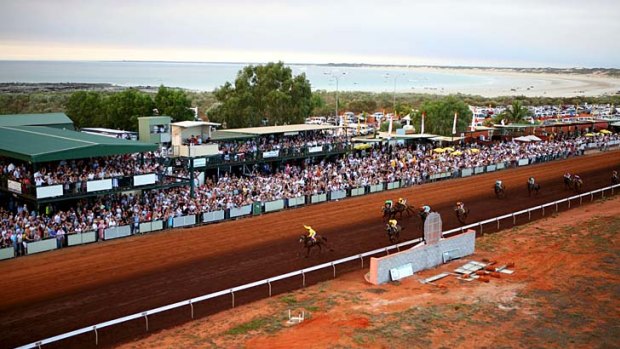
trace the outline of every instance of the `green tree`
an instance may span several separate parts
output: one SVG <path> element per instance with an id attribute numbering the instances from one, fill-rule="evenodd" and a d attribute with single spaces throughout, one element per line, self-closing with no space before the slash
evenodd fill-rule
<path id="1" fill-rule="evenodd" d="M 184 90 L 176 89 L 171 89 L 161 85 L 159 88 L 154 100 L 155 105 L 158 110 L 160 115 L 166 115 L 172 117 L 176 121 L 180 121 L 193 120 L 194 114 L 192 110 L 190 110 L 191 102 Z"/>
<path id="2" fill-rule="evenodd" d="M 530 115 L 529 110 L 525 107 L 524 107 L 522 102 L 518 100 L 515 100 L 510 107 L 509 107 L 502 113 L 497 116 L 496 122 L 501 122 L 501 120 L 505 120 L 505 124 L 516 124 L 525 122 L 524 118 Z"/>
<path id="3" fill-rule="evenodd" d="M 426 113 L 425 126 L 425 133 L 447 136 L 452 136 L 453 123 L 455 111 L 458 114 L 456 130 L 458 135 L 467 128 L 471 120 L 472 114 L 467 105 L 460 99 L 454 96 L 449 96 L 434 100 L 430 100 L 423 103 L 417 112 L 412 115 L 412 123 L 418 130 L 421 120 L 421 116 L 424 111 Z"/>
<path id="4" fill-rule="evenodd" d="M 291 68 L 285 66 L 282 62 L 254 66 L 250 65 L 245 67 L 239 72 L 233 86 L 229 81 L 214 91 L 216 99 L 221 103 L 210 115 L 211 120 L 224 123 L 231 128 L 281 124 L 303 123 L 306 117 L 310 116 L 314 105 L 312 97 L 311 86 L 304 73 L 293 77 Z"/>
<path id="5" fill-rule="evenodd" d="M 136 131 L 138 127 L 138 122 L 137 118 L 144 116 L 151 115 L 154 107 L 154 103 L 150 96 L 135 89 L 129 89 L 122 92 L 111 95 L 106 102 L 104 127 L 121 129 L 125 130 Z"/>
<path id="6" fill-rule="evenodd" d="M 101 93 L 90 91 L 79 91 L 72 94 L 67 102 L 65 110 L 67 115 L 72 119 L 76 127 L 99 126 L 103 125 L 105 121 L 104 109 L 104 102 Z"/>

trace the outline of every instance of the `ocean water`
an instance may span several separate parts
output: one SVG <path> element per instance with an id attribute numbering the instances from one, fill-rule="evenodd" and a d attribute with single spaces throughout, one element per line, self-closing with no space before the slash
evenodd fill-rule
<path id="1" fill-rule="evenodd" d="M 121 86 L 157 86 L 162 85 L 200 91 L 211 91 L 228 81 L 233 82 L 238 71 L 248 64 L 232 63 L 143 62 L 77 61 L 0 61 L 0 82 L 55 83 L 71 82 L 76 83 L 109 83 Z M 427 92 L 444 88 L 467 90 L 474 86 L 489 85 L 494 83 L 494 77 L 438 72 L 419 71 L 413 68 L 345 67 L 336 67 L 316 65 L 290 65 L 295 76 L 304 72 L 311 84 L 313 90 L 342 91 L 391 92 Z"/>

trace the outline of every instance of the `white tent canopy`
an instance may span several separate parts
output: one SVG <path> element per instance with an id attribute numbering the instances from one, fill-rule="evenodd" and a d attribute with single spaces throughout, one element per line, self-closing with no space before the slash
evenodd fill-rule
<path id="1" fill-rule="evenodd" d="M 515 141 L 526 142 L 538 142 L 543 140 L 534 135 L 530 135 L 528 136 L 523 136 L 512 139 Z"/>

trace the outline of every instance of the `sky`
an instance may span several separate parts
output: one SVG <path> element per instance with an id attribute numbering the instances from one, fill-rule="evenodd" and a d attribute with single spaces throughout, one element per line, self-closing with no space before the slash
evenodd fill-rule
<path id="1" fill-rule="evenodd" d="M 388 0 L 382 1 L 354 0 L 174 0 L 0 0 L 0 60 L 136 60 L 262 63 L 272 61 L 283 61 L 287 63 L 350 63 L 419 65 L 529 67 L 597 67 L 620 68 L 620 0 Z"/>

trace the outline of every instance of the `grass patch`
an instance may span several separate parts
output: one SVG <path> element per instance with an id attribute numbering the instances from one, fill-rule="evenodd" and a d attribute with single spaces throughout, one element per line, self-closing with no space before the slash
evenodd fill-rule
<path id="1" fill-rule="evenodd" d="M 280 296 L 280 300 L 286 304 L 289 305 L 294 305 L 298 303 L 298 302 L 294 295 L 286 295 L 281 297 Z"/>
<path id="2" fill-rule="evenodd" d="M 278 331 L 283 328 L 283 322 L 288 318 L 285 314 L 280 316 L 258 317 L 234 327 L 225 332 L 225 334 L 233 336 L 242 335 L 252 332 L 258 331 L 267 333 L 272 334 Z"/>

